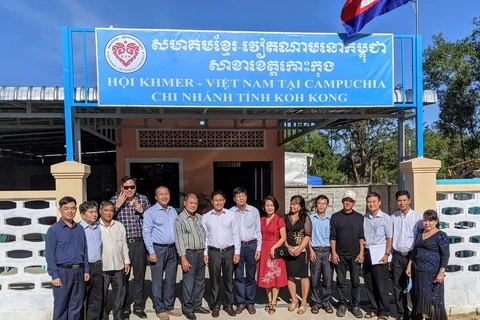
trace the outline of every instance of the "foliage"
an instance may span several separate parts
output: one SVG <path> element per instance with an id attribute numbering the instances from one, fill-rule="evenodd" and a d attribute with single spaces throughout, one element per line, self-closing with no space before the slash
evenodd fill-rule
<path id="1" fill-rule="evenodd" d="M 395 134 L 397 126 L 395 120 L 386 118 L 388 119 L 373 119 L 365 120 L 354 123 L 348 129 L 337 131 L 334 135 L 336 139 L 341 141 L 343 146 L 341 164 L 342 171 L 347 173 L 350 181 L 359 184 L 367 184 L 379 182 L 387 183 L 395 182 L 396 178 L 391 177 L 391 173 L 395 171 L 397 166 L 398 152 L 396 146 L 390 142 L 398 140 L 392 138 Z"/>
<path id="2" fill-rule="evenodd" d="M 433 36 L 432 43 L 424 52 L 424 78 L 425 88 L 436 90 L 439 100 L 439 120 L 430 127 L 426 127 L 424 134 L 424 157 L 441 160 L 442 166 L 437 176 L 439 178 L 446 178 L 447 167 L 466 160 L 480 157 L 480 19 L 474 19 L 473 24 L 474 28 L 471 34 L 463 39 L 453 42 L 448 40 L 441 34 Z M 327 133 L 323 131 L 313 132 L 288 143 L 286 151 L 314 153 L 315 157 L 309 173 L 321 176 L 326 184 L 355 183 L 359 184 L 392 183 L 397 182 L 398 166 L 398 140 L 397 121 L 393 119 L 369 119 L 351 124 L 349 128 Z M 406 125 L 405 130 L 405 142 L 413 142 L 411 149 L 415 149 L 414 129 Z M 406 157 L 413 156 L 406 149 Z"/>
<path id="3" fill-rule="evenodd" d="M 342 184 L 347 183 L 346 175 L 342 173 L 338 170 L 338 158 L 334 153 L 334 149 L 330 146 L 328 137 L 326 134 L 319 131 L 314 131 L 298 138 L 287 143 L 285 147 L 285 151 L 290 152 L 314 153 L 314 158 L 308 172 L 311 175 L 320 176 L 323 180 L 323 184 Z"/>
<path id="4" fill-rule="evenodd" d="M 440 160 L 441 162 L 441 167 L 437 175 L 438 180 L 447 178 L 447 168 L 463 161 L 461 157 L 461 144 L 459 136 L 444 135 L 434 126 L 425 128 L 424 145 L 424 153 L 425 157 Z"/>
<path id="5" fill-rule="evenodd" d="M 473 21 L 474 29 L 471 35 L 455 42 L 449 42 L 441 33 L 432 37 L 433 44 L 424 51 L 424 79 L 426 87 L 436 90 L 439 100 L 439 106 L 440 110 L 439 119 L 435 124 L 441 133 L 450 139 L 460 144 L 460 159 L 467 160 L 480 155 L 480 56 L 480 20 L 476 19 Z"/>

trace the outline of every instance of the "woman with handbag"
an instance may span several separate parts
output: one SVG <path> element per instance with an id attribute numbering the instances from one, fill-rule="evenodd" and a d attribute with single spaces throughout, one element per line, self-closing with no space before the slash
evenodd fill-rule
<path id="1" fill-rule="evenodd" d="M 439 229 L 439 218 L 437 212 L 433 210 L 426 210 L 423 215 L 423 220 L 424 230 L 417 234 L 413 251 L 410 255 L 408 264 L 406 270 L 406 275 L 413 278 L 413 283 L 415 301 L 413 301 L 412 319 L 421 319 L 446 320 L 447 316 L 444 297 L 445 291 L 444 283 L 446 270 L 450 255 L 449 242 L 449 238 L 447 234 Z"/>
<path id="2" fill-rule="evenodd" d="M 258 286 L 267 290 L 268 302 L 265 309 L 270 315 L 274 315 L 276 310 L 276 304 L 280 288 L 287 286 L 287 276 L 285 262 L 283 258 L 275 258 L 275 250 L 281 247 L 284 243 L 286 238 L 285 223 L 283 219 L 279 217 L 276 213 L 279 207 L 277 200 L 271 196 L 267 196 L 263 202 L 262 207 L 267 216 L 261 218 L 261 225 L 262 241 L 261 256 L 258 265 Z"/>
<path id="3" fill-rule="evenodd" d="M 307 309 L 307 302 L 310 286 L 310 282 L 308 276 L 309 264 L 309 260 L 307 247 L 309 243 L 312 232 L 312 224 L 308 213 L 306 209 L 305 199 L 299 195 L 291 197 L 290 206 L 290 212 L 285 218 L 285 222 L 287 234 L 287 238 L 285 245 L 291 257 L 286 257 L 286 264 L 288 279 L 288 287 L 291 297 L 291 302 L 287 309 L 292 312 L 298 308 L 297 314 L 304 314 Z M 300 278 L 301 286 L 301 305 L 298 307 L 295 278 Z"/>

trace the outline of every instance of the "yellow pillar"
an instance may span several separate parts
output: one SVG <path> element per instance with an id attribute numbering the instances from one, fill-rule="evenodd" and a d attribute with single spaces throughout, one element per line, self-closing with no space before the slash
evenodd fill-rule
<path id="1" fill-rule="evenodd" d="M 413 209 L 421 213 L 429 209 L 436 210 L 436 175 L 441 165 L 441 161 L 427 158 L 415 158 L 400 163 L 400 169 L 404 175 L 405 189 L 411 193 L 412 197 L 412 203 L 411 205 Z"/>
<path id="2" fill-rule="evenodd" d="M 51 166 L 51 172 L 55 179 L 56 185 L 56 204 L 58 207 L 58 201 L 65 196 L 70 196 L 76 199 L 78 205 L 87 200 L 86 191 L 86 180 L 91 172 L 90 166 L 74 161 L 66 161 Z M 80 221 L 80 215 L 77 209 L 77 213 L 75 217 L 75 221 Z M 57 217 L 61 216 L 57 210 Z"/>

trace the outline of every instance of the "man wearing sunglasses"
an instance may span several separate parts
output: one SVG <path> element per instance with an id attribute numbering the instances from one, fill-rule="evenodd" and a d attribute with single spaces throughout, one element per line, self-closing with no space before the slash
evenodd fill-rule
<path id="1" fill-rule="evenodd" d="M 123 224 L 126 230 L 127 244 L 129 252 L 130 266 L 135 270 L 133 299 L 134 303 L 133 310 L 133 314 L 140 318 L 144 319 L 148 317 L 144 311 L 146 302 L 145 285 L 144 281 L 147 263 L 147 253 L 142 236 L 143 213 L 151 206 L 146 196 L 136 192 L 136 179 L 130 176 L 124 176 L 120 182 L 120 192 L 114 196 L 110 200 L 114 205 L 115 220 L 117 220 Z M 130 315 L 129 294 L 129 286 L 127 285 L 124 307 L 124 319 L 129 319 Z M 131 273 L 131 271 L 126 275 L 128 284 Z"/>

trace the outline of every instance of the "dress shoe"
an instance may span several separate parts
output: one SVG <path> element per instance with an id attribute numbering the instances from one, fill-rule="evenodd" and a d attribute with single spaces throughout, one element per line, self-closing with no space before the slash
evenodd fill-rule
<path id="1" fill-rule="evenodd" d="M 146 312 L 145 314 L 144 310 L 135 310 L 134 309 L 133 314 L 136 316 L 142 319 L 146 319 L 147 317 Z"/>
<path id="2" fill-rule="evenodd" d="M 170 319 L 167 313 L 165 312 L 160 313 L 156 314 L 159 319 L 162 320 L 168 320 Z"/>
<path id="3" fill-rule="evenodd" d="M 192 312 L 193 313 L 184 313 L 184 316 L 189 320 L 197 320 L 197 319 L 196 315 Z"/>
<path id="4" fill-rule="evenodd" d="M 211 313 L 212 317 L 216 318 L 219 317 L 219 313 L 220 309 L 217 307 L 215 307 L 213 308 Z"/>
<path id="5" fill-rule="evenodd" d="M 210 311 L 205 308 L 201 307 L 198 309 L 194 310 L 194 313 L 203 314 L 210 314 Z"/>
<path id="6" fill-rule="evenodd" d="M 174 310 L 170 310 L 166 311 L 167 315 L 176 317 L 180 317 L 182 314 L 181 312 Z"/>
<path id="7" fill-rule="evenodd" d="M 123 319 L 125 320 L 129 320 L 130 318 L 130 311 L 124 311 L 123 315 Z"/>
<path id="8" fill-rule="evenodd" d="M 247 308 L 247 312 L 248 310 L 249 314 L 254 314 L 256 313 L 256 309 L 255 309 L 254 305 L 248 305 Z"/>
<path id="9" fill-rule="evenodd" d="M 336 313 L 337 317 L 345 317 L 347 309 L 348 308 L 344 305 L 339 305 L 339 306 Z"/>
<path id="10" fill-rule="evenodd" d="M 239 304 L 235 310 L 236 315 L 237 314 L 241 314 L 245 308 L 245 306 L 244 306 L 240 304 L 240 306 Z"/>
<path id="11" fill-rule="evenodd" d="M 352 309 L 352 311 L 353 315 L 357 318 L 363 318 L 363 314 L 359 306 L 354 306 Z"/>
<path id="12" fill-rule="evenodd" d="M 230 306 L 226 307 L 224 307 L 224 311 L 230 316 L 232 317 L 236 316 L 235 310 Z"/>

